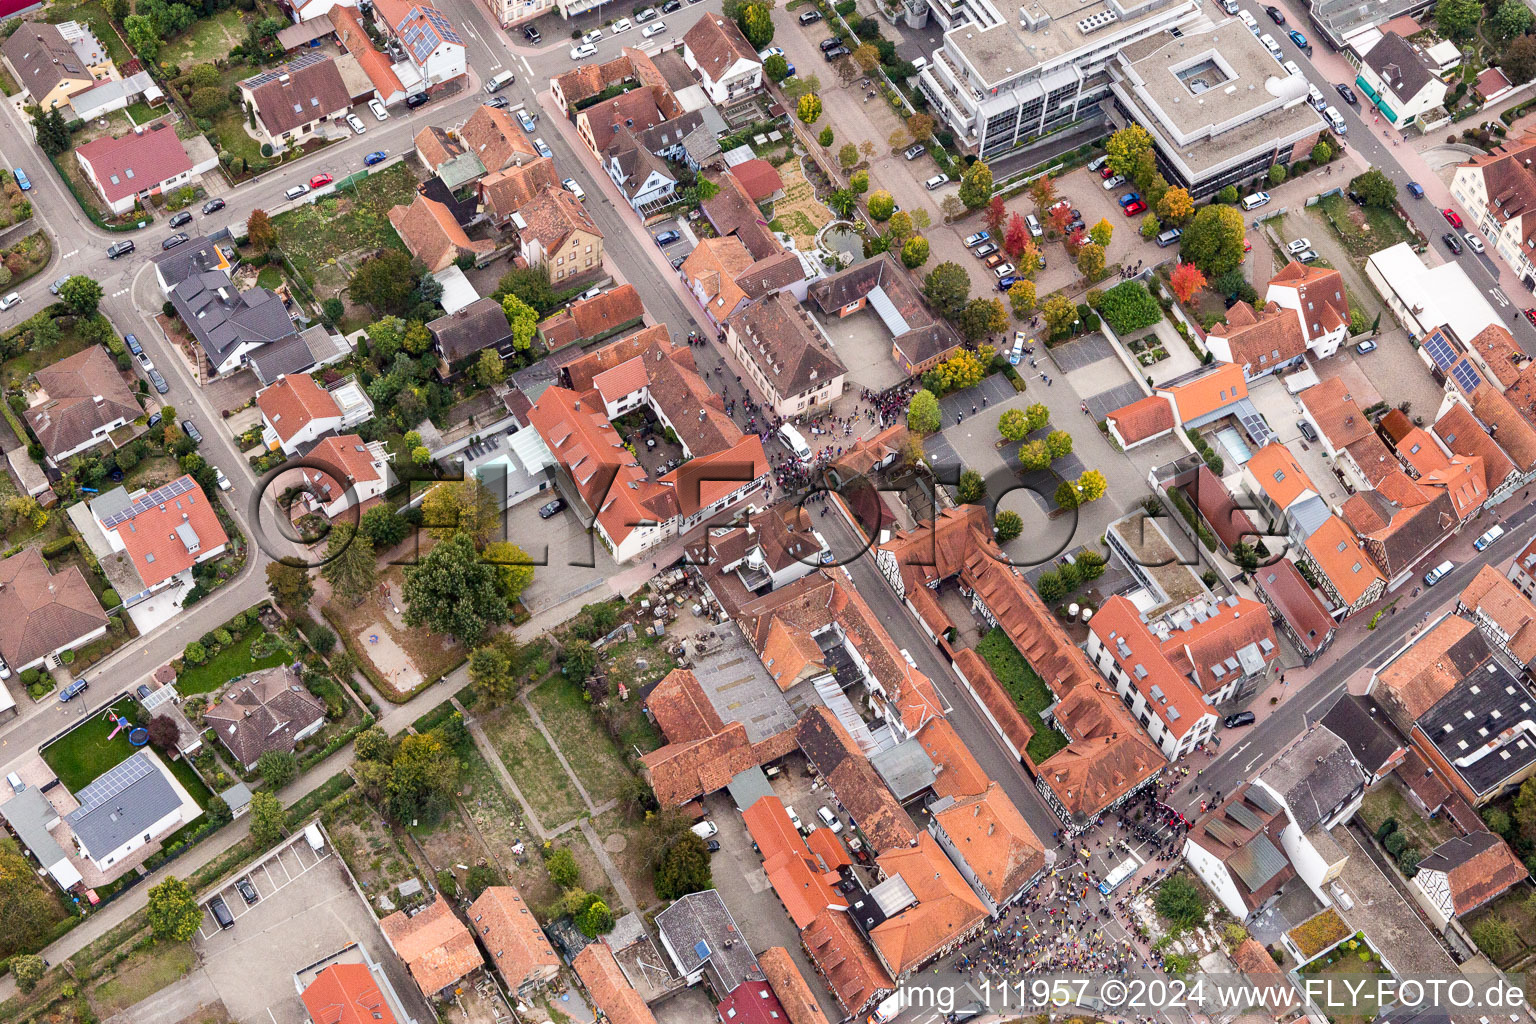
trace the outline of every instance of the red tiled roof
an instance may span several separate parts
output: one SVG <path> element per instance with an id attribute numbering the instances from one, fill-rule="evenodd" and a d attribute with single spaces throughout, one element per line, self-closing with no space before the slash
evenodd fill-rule
<path id="1" fill-rule="evenodd" d="M 1207 372 L 1192 380 L 1178 380 L 1155 388 L 1155 392 L 1168 394 L 1173 400 L 1181 422 L 1186 423 L 1226 407 L 1249 394 L 1241 367 L 1231 363 L 1215 363 Z"/>
<path id="2" fill-rule="evenodd" d="M 685 33 L 683 43 L 701 71 L 712 81 L 717 81 L 740 60 L 758 63 L 757 54 L 735 23 L 714 12 L 708 12 Z"/>
<path id="3" fill-rule="evenodd" d="M 1335 628 L 1335 624 L 1321 600 L 1300 574 L 1294 563 L 1286 559 L 1281 559 L 1269 565 L 1261 566 L 1254 574 L 1256 587 L 1268 597 L 1310 653 L 1316 653 L 1326 641 L 1328 636 Z"/>
<path id="4" fill-rule="evenodd" d="M 894 983 L 856 930 L 847 914 L 829 908 L 821 913 L 812 924 L 801 931 L 801 940 L 811 960 L 822 973 L 827 984 L 839 1004 L 849 1017 L 856 1015 L 894 990 Z"/>
<path id="5" fill-rule="evenodd" d="M 468 914 L 471 924 L 505 982 L 514 992 L 526 984 L 551 980 L 559 973 L 560 961 L 543 932 L 536 918 L 514 886 L 490 886 L 469 906 Z"/>
<path id="6" fill-rule="evenodd" d="M 1115 426 L 1117 432 L 1125 443 L 1132 444 L 1172 430 L 1175 426 L 1172 406 L 1166 396 L 1152 395 L 1110 412 L 1106 416 Z"/>
<path id="7" fill-rule="evenodd" d="M 308 374 L 282 375 L 271 385 L 256 393 L 256 403 L 267 422 L 285 443 L 292 439 L 297 433 L 314 420 L 341 416 L 340 410 L 331 394 L 322 388 Z"/>
<path id="8" fill-rule="evenodd" d="M 608 946 L 599 940 L 584 947 L 571 963 L 596 1006 L 612 1024 L 656 1024 L 656 1020 L 642 997 L 627 980 Z"/>
<path id="9" fill-rule="evenodd" d="M 483 965 L 483 960 L 469 931 L 455 915 L 442 895 L 438 894 L 432 903 L 410 915 L 399 910 L 380 921 L 380 926 L 391 946 L 408 967 L 421 992 L 429 998 Z"/>
<path id="10" fill-rule="evenodd" d="M 1176 668 L 1142 619 L 1136 607 L 1122 595 L 1115 595 L 1105 602 L 1089 623 L 1089 628 L 1124 674 L 1143 695 L 1148 705 L 1173 735 L 1181 737 L 1200 724 L 1202 717 L 1214 713 L 1205 703 L 1201 690 Z M 1155 686 L 1166 698 L 1166 703 L 1158 700 L 1150 692 Z M 1169 715 L 1169 708 L 1176 709 L 1177 717 Z M 1125 646 L 1125 654 L 1119 649 L 1122 642 Z M 1262 616 L 1268 626 L 1267 613 Z"/>
<path id="11" fill-rule="evenodd" d="M 321 501 L 328 504 L 342 497 L 350 485 L 375 482 L 381 478 L 373 462 L 373 456 L 358 434 L 325 437 L 313 447 L 307 457 L 316 465 L 304 468 L 305 476 L 319 488 Z M 329 467 L 343 471 L 346 481 L 341 481 L 318 467 Z"/>
<path id="12" fill-rule="evenodd" d="M 795 964 L 788 950 L 783 947 L 773 946 L 762 950 L 757 956 L 764 975 L 784 1009 L 789 1024 L 829 1024 L 806 980 Z"/>
<path id="13" fill-rule="evenodd" d="M 838 876 L 835 871 L 824 871 L 814 858 L 792 823 L 781 801 L 775 796 L 765 796 L 756 801 L 742 816 L 763 860 L 764 873 L 798 929 L 808 927 L 826 907 L 833 906 L 846 909 L 847 901 L 832 887 Z"/>
<path id="14" fill-rule="evenodd" d="M 340 963 L 330 965 L 319 972 L 302 994 L 301 999 L 313 1024 L 397 1024 L 397 1020 L 366 965 L 359 963 Z"/>
<path id="15" fill-rule="evenodd" d="M 1443 415 L 1433 424 L 1433 432 L 1445 446 L 1458 456 L 1481 458 L 1484 468 L 1486 488 L 1495 492 L 1516 470 L 1514 463 L 1469 409 L 1459 402 L 1453 402 Z"/>
<path id="16" fill-rule="evenodd" d="M 1300 323 L 1304 340 L 1310 342 L 1349 323 L 1348 297 L 1339 272 L 1334 269 L 1291 261 L 1269 281 L 1270 290 L 1278 287 L 1296 290 L 1297 300 L 1294 309 Z"/>
<path id="17" fill-rule="evenodd" d="M 729 172 L 735 176 L 752 200 L 759 203 L 766 201 L 776 192 L 782 190 L 783 186 L 782 180 L 776 168 L 766 160 L 759 158 L 744 161 L 732 167 Z"/>
<path id="18" fill-rule="evenodd" d="M 396 93 L 403 92 L 403 87 L 388 58 L 373 46 L 370 38 L 362 27 L 354 10 L 345 4 L 336 3 L 331 6 L 328 13 L 336 32 L 337 38 L 345 48 L 358 62 L 381 97 L 387 98 Z"/>
<path id="19" fill-rule="evenodd" d="M 923 964 L 988 918 L 987 910 L 934 838 L 928 832 L 922 832 L 915 847 L 888 850 L 876 859 L 883 878 L 901 876 L 917 899 L 916 904 L 876 925 L 870 932 L 870 939 L 894 974 L 900 976 Z"/>
<path id="20" fill-rule="evenodd" d="M 1232 363 L 1243 368 L 1244 372 L 1257 375 L 1298 357 L 1306 351 L 1306 343 L 1297 314 L 1272 302 L 1258 310 L 1240 300 L 1228 310 L 1226 324 L 1215 324 L 1208 332 L 1208 338 L 1225 341 L 1229 346 Z"/>
<path id="21" fill-rule="evenodd" d="M 90 163 L 98 184 L 109 202 L 115 202 L 159 186 L 161 182 L 191 170 L 192 163 L 174 130 L 158 123 L 142 134 L 129 133 L 123 136 L 98 138 L 76 148 L 76 154 Z"/>
<path id="22" fill-rule="evenodd" d="M 645 707 L 669 743 L 690 743 L 722 731 L 725 724 L 710 702 L 692 671 L 687 669 L 674 669 L 658 683 L 645 700 Z"/>
<path id="23" fill-rule="evenodd" d="M 1305 545 L 1307 552 L 1339 594 L 1344 604 L 1352 607 L 1376 582 L 1385 580 L 1344 521 L 1337 516 L 1330 516 L 1307 540 Z"/>
<path id="24" fill-rule="evenodd" d="M 145 586 L 151 588 L 192 566 L 199 556 L 228 543 L 228 538 L 209 499 L 190 476 L 183 476 L 190 489 L 160 505 L 151 507 L 117 527 L 117 532 Z M 190 526 L 195 535 L 197 546 L 195 550 L 189 549 L 186 542 L 177 532 L 183 525 Z"/>

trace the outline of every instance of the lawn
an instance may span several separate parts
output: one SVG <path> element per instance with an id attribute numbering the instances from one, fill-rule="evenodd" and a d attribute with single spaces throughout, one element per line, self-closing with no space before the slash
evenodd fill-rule
<path id="1" fill-rule="evenodd" d="M 252 644 L 262 631 L 258 628 L 249 628 L 245 635 L 200 666 L 185 666 L 178 676 L 177 689 L 184 696 L 209 693 L 238 676 L 257 670 L 285 664 L 291 656 L 288 652 L 281 650 L 263 659 L 252 659 L 250 650 Z"/>
<path id="2" fill-rule="evenodd" d="M 191 763 L 184 758 L 165 761 L 172 774 L 182 785 L 201 808 L 205 809 L 214 795 Z"/>
<path id="3" fill-rule="evenodd" d="M 46 21 L 57 24 L 68 21 L 85 22 L 90 25 L 93 33 L 104 46 L 111 60 L 117 65 L 120 72 L 131 57 L 126 45 L 114 30 L 107 14 L 98 0 L 83 0 L 79 3 L 55 4 L 46 10 Z"/>
<path id="4" fill-rule="evenodd" d="M 58 342 L 50 346 L 24 352 L 0 364 L 0 376 L 7 382 L 24 380 L 37 370 L 82 351 L 90 346 L 91 342 L 81 337 L 72 323 L 69 328 L 61 331 Z"/>
<path id="5" fill-rule="evenodd" d="M 101 1019 L 117 1014 L 167 987 L 187 975 L 195 964 L 196 956 L 190 943 L 157 942 L 148 944 L 125 960 L 110 977 L 90 990 L 88 998 L 92 1008 Z"/>
<path id="6" fill-rule="evenodd" d="M 1371 254 L 1401 242 L 1418 245 L 1419 239 L 1393 210 L 1374 207 L 1359 208 L 1343 196 L 1330 196 L 1316 204 L 1352 257 L 1362 261 Z"/>
<path id="7" fill-rule="evenodd" d="M 393 206 L 411 203 L 416 195 L 416 178 L 405 163 L 398 163 L 316 203 L 304 205 L 273 218 L 282 248 L 298 264 L 315 268 L 329 264 L 345 253 L 360 249 L 372 249 L 403 246 L 388 219 L 388 212 Z"/>
<path id="8" fill-rule="evenodd" d="M 141 100 L 131 104 L 125 109 L 125 113 L 135 125 L 142 125 L 154 120 L 165 112 L 163 108 L 158 111 Z"/>
<path id="9" fill-rule="evenodd" d="M 481 754 L 477 745 L 471 744 L 460 755 L 460 804 L 499 864 L 509 873 L 508 881 L 520 888 L 530 905 L 541 906 L 552 902 L 558 895 L 534 849 L 538 843 L 520 806 L 501 784 L 495 771 Z M 521 858 L 512 851 L 519 842 L 525 844 Z"/>
<path id="10" fill-rule="evenodd" d="M 281 286 L 284 280 L 283 272 L 278 266 L 268 264 L 258 272 L 257 286 L 274 290 Z"/>
<path id="11" fill-rule="evenodd" d="M 1417 847 L 1424 856 L 1447 840 L 1455 837 L 1459 834 L 1448 818 L 1429 820 L 1405 797 L 1395 778 L 1366 793 L 1359 814 L 1361 820 L 1373 835 L 1388 817 L 1394 818 L 1412 846 Z"/>
<path id="12" fill-rule="evenodd" d="M 41 880 L 16 841 L 7 834 L 0 832 L 0 876 L 8 879 L 7 888 L 14 886 L 14 893 L 8 894 L 7 907 L 11 909 L 5 927 L 0 929 L 0 959 L 5 959 L 17 953 L 44 948 L 54 927 L 69 916 L 69 911 L 50 882 Z"/>
<path id="13" fill-rule="evenodd" d="M 83 723 L 56 741 L 42 748 L 40 752 L 44 760 L 71 793 L 78 791 L 109 769 L 127 759 L 135 750 L 127 740 L 127 729 L 121 730 L 109 744 L 107 738 L 115 726 L 107 720 L 107 710 L 114 710 L 123 715 L 131 715 L 134 702 L 131 697 L 123 697 L 108 708 L 93 707 L 89 716 Z M 88 690 L 74 699 L 89 701 L 91 694 Z"/>
<path id="14" fill-rule="evenodd" d="M 592 705 L 585 700 L 583 689 L 560 675 L 555 675 L 532 692 L 530 700 L 588 794 L 598 804 L 618 796 L 624 783 L 631 775 L 620 750 L 594 716 Z"/>
<path id="15" fill-rule="evenodd" d="M 1052 695 L 1043 681 L 1027 662 L 1001 628 L 994 627 L 976 646 L 976 651 L 985 661 L 1014 700 L 1016 705 L 1035 732 L 1025 751 L 1036 766 L 1067 745 L 1068 741 L 1061 733 L 1045 725 L 1039 713 L 1052 702 Z"/>
<path id="16" fill-rule="evenodd" d="M 258 19 L 258 14 L 244 15 L 237 7 L 230 7 L 210 17 L 202 17 L 193 22 L 186 32 L 166 42 L 162 47 L 159 58 L 161 62 L 181 65 L 184 71 L 195 64 L 209 62 L 220 57 L 226 57 L 234 46 L 243 42 L 247 31 L 244 18 Z"/>
<path id="17" fill-rule="evenodd" d="M 514 702 L 483 717 L 484 725 L 504 765 L 547 830 L 586 813 L 586 808 L 572 782 L 560 766 L 547 742 L 534 725 L 526 709 L 520 703 Z"/>
<path id="18" fill-rule="evenodd" d="M 1474 942 L 1501 968 L 1508 968 L 1528 955 L 1536 938 L 1536 908 L 1528 901 L 1532 891 L 1528 886 L 1520 885 L 1513 888 L 1494 901 L 1472 912 L 1464 921 Z"/>

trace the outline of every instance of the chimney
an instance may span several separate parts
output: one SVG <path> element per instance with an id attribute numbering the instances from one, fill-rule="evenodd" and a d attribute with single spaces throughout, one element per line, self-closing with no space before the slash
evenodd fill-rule
<path id="1" fill-rule="evenodd" d="M 100 395 L 93 396 L 93 400 L 96 405 L 103 405 L 105 400 L 104 396 Z"/>

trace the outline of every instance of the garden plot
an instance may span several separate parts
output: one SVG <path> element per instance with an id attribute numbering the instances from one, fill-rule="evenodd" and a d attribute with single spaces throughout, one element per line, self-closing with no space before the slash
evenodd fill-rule
<path id="1" fill-rule="evenodd" d="M 483 716 L 481 721 L 508 772 L 546 830 L 553 830 L 568 821 L 586 815 L 587 809 L 573 783 L 563 770 L 546 740 L 536 727 L 526 709 L 519 703 L 513 702 Z"/>

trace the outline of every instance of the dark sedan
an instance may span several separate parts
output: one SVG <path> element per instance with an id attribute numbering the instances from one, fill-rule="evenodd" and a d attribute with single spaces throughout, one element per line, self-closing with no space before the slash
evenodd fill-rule
<path id="1" fill-rule="evenodd" d="M 1358 98 L 1350 86 L 1345 83 L 1337 83 L 1335 89 L 1348 105 L 1358 105 Z"/>
<path id="2" fill-rule="evenodd" d="M 562 498 L 556 498 L 539 508 L 538 512 L 541 518 L 548 519 L 554 516 L 567 506 Z"/>
<path id="3" fill-rule="evenodd" d="M 1276 25 L 1282 25 L 1286 23 L 1286 18 L 1283 12 L 1273 5 L 1266 6 L 1266 13 Z"/>
<path id="4" fill-rule="evenodd" d="M 225 201 L 221 198 L 214 198 L 207 201 L 202 208 L 202 212 L 206 215 L 224 209 L 226 205 Z"/>
<path id="5" fill-rule="evenodd" d="M 178 246 L 188 241 L 190 236 L 183 232 L 178 233 L 166 239 L 162 243 L 162 250 L 169 250 Z"/>
<path id="6" fill-rule="evenodd" d="M 1459 256 L 1463 251 L 1461 242 L 1453 232 L 1446 232 L 1443 236 L 1443 241 L 1448 249 L 1454 254 Z"/>

